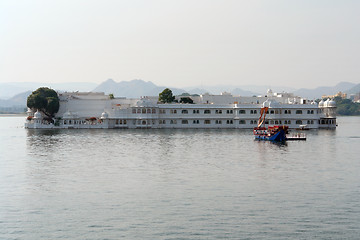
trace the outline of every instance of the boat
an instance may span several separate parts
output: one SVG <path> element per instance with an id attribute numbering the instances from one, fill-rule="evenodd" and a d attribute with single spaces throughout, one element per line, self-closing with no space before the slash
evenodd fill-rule
<path id="1" fill-rule="evenodd" d="M 260 116 L 258 126 L 253 129 L 253 132 L 256 140 L 263 140 L 279 142 L 283 142 L 289 140 L 306 140 L 306 136 L 303 134 L 297 134 L 290 137 L 287 136 L 288 132 L 288 126 L 282 125 L 277 125 L 265 127 L 265 118 L 268 111 L 268 107 L 263 107 L 260 112 Z"/>
<path id="2" fill-rule="evenodd" d="M 254 130 L 255 139 L 260 140 L 264 140 L 282 142 L 287 140 L 287 139 L 286 135 L 288 131 L 288 126 L 270 126 L 266 129 L 265 127 L 255 127 Z"/>

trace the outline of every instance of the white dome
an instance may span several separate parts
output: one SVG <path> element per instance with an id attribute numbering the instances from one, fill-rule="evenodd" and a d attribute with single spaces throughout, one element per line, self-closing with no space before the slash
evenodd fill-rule
<path id="1" fill-rule="evenodd" d="M 101 119 L 104 119 L 108 118 L 108 113 L 107 113 L 104 111 L 101 116 Z"/>
<path id="2" fill-rule="evenodd" d="M 329 101 L 328 102 L 327 106 L 330 107 L 336 107 L 336 103 L 333 99 Z"/>
<path id="3" fill-rule="evenodd" d="M 319 103 L 319 107 L 324 107 L 324 101 L 322 99 Z"/>
<path id="4" fill-rule="evenodd" d="M 330 102 L 330 99 L 327 99 L 324 103 L 324 107 L 328 107 L 328 103 Z"/>
<path id="5" fill-rule="evenodd" d="M 42 114 L 38 111 L 34 114 L 34 118 L 39 119 L 43 118 L 42 117 Z"/>

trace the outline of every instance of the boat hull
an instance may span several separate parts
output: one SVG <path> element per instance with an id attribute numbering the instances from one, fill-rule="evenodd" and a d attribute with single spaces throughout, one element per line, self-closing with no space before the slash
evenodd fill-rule
<path id="1" fill-rule="evenodd" d="M 255 135 L 255 139 L 259 140 L 272 141 L 278 141 L 280 142 L 285 141 L 287 140 L 286 136 L 286 132 L 284 130 L 280 130 L 275 134 L 270 136 L 266 135 Z"/>

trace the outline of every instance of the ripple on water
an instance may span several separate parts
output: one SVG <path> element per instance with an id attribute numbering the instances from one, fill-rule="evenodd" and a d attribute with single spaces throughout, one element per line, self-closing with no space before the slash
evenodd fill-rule
<path id="1" fill-rule="evenodd" d="M 226 130 L 29 130 L 13 127 L 23 123 L 23 118 L 0 118 L 2 128 L 0 172 L 0 239 L 220 239 L 356 239 L 360 234 L 360 205 L 357 200 L 360 193 L 360 163 L 357 157 L 359 131 L 359 118 L 339 118 L 339 128 L 335 131 L 308 131 L 308 140 L 304 142 L 290 142 L 283 145 L 254 141 L 250 131 Z"/>

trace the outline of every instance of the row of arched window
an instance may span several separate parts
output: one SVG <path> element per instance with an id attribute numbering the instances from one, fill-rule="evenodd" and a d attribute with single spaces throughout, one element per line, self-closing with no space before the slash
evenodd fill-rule
<path id="1" fill-rule="evenodd" d="M 148 108 L 133 108 L 132 111 L 133 114 L 156 114 L 156 109 L 152 108 L 154 109 Z"/>
<path id="2" fill-rule="evenodd" d="M 235 120 L 231 119 L 226 120 L 210 120 L 206 119 L 205 121 L 204 119 L 204 124 L 210 124 L 214 121 L 215 124 L 234 124 Z M 291 124 L 291 120 L 266 120 L 265 124 L 275 125 L 279 125 L 283 124 L 287 125 Z M 142 125 L 144 125 L 155 124 L 155 120 L 133 120 L 133 124 Z M 171 124 L 177 124 L 177 119 L 172 119 L 174 120 L 158 120 L 158 123 L 161 125 L 167 124 L 167 122 Z M 182 121 L 181 119 L 181 124 L 188 124 L 192 121 L 193 124 L 200 124 L 200 120 L 190 120 L 183 119 Z M 304 121 L 306 121 L 306 124 L 314 124 L 314 120 L 301 120 L 296 120 L 296 124 L 300 125 L 304 123 Z M 67 122 L 65 119 L 64 124 L 84 124 L 85 122 L 68 120 Z M 127 124 L 127 120 L 117 119 L 114 124 L 121 125 L 125 125 Z M 321 124 L 334 124 L 336 120 L 321 120 Z M 258 124 L 258 120 L 250 120 L 248 123 L 252 125 Z M 242 119 L 237 122 L 240 124 L 246 124 L 247 122 L 248 121 Z M 320 121 L 319 119 L 319 123 L 320 125 Z"/>
<path id="3" fill-rule="evenodd" d="M 228 109 L 225 111 L 224 109 L 224 113 L 229 114 L 234 114 L 234 110 L 232 109 Z M 221 109 L 215 109 L 215 114 L 223 114 L 223 110 Z M 206 114 L 210 114 L 213 112 L 209 109 L 206 109 L 202 111 L 204 112 L 202 113 Z M 181 114 L 189 114 L 189 110 L 185 109 L 183 109 L 182 111 L 181 109 Z M 200 110 L 199 109 L 195 109 L 191 112 L 194 114 L 200 114 Z M 170 109 L 170 114 L 177 114 L 177 109 Z M 250 114 L 258 114 L 258 111 L 256 110 L 250 110 Z M 164 109 L 160 109 L 159 112 L 161 114 L 166 114 L 166 110 Z M 246 110 L 239 110 L 239 114 L 246 114 Z M 137 112 L 133 110 L 133 113 L 137 113 Z"/>
<path id="4" fill-rule="evenodd" d="M 133 114 L 156 114 L 156 109 L 154 108 L 133 108 L 132 111 Z M 267 111 L 267 114 L 280 114 L 283 112 L 280 110 L 276 109 L 272 109 Z M 222 114 L 223 110 L 219 109 L 215 109 L 215 114 Z M 234 110 L 230 109 L 226 109 L 226 114 L 233 114 Z M 177 109 L 170 109 L 170 114 L 177 114 Z M 188 114 L 190 110 L 184 109 L 182 111 L 181 109 L 181 114 Z M 200 110 L 198 109 L 194 109 L 192 114 L 200 114 Z M 205 109 L 203 114 L 211 114 L 211 110 L 209 109 Z M 250 110 L 250 114 L 258 114 L 258 110 Z M 160 109 L 159 112 L 161 114 L 166 114 L 166 110 L 164 109 Z M 291 114 L 291 110 L 286 109 L 285 111 L 284 109 L 284 114 Z M 239 114 L 246 114 L 246 110 L 242 109 L 240 111 L 239 109 Z M 303 110 L 296 110 L 295 114 L 303 114 Z M 313 110 L 307 110 L 307 114 L 313 114 L 316 112 Z"/>

